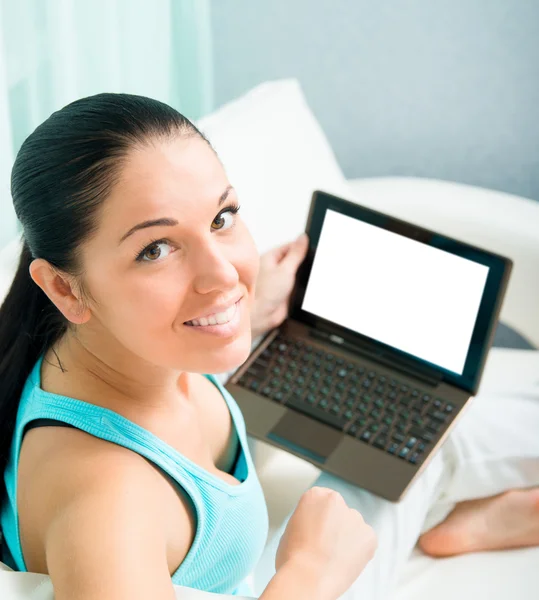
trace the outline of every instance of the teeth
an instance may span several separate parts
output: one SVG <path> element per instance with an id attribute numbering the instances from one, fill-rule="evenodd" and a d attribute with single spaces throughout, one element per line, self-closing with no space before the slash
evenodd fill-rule
<path id="1" fill-rule="evenodd" d="M 220 312 L 215 315 L 216 320 L 218 324 L 224 324 L 228 322 L 229 321 L 228 317 L 227 312 Z"/>
<path id="2" fill-rule="evenodd" d="M 186 322 L 187 325 L 196 326 L 202 326 L 222 324 L 228 323 L 234 316 L 236 311 L 236 305 L 233 305 L 225 311 L 206 317 L 202 317 L 199 319 L 194 319 Z"/>

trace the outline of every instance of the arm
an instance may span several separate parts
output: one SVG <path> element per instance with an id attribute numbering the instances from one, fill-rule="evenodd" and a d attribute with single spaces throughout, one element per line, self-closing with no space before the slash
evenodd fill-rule
<path id="1" fill-rule="evenodd" d="M 150 465 L 141 466 L 137 456 L 123 461 L 114 459 L 102 469 L 92 467 L 84 482 L 68 486 L 69 493 L 64 495 L 47 527 L 44 539 L 47 565 L 53 583 L 56 600 L 148 600 L 173 600 L 175 596 L 167 561 L 167 539 L 161 482 L 157 481 L 160 476 Z M 186 515 L 186 548 L 190 544 L 187 512 Z"/>
<path id="2" fill-rule="evenodd" d="M 318 577 L 313 577 L 313 573 L 307 568 L 299 564 L 288 563 L 280 568 L 270 582 L 260 597 L 260 600 L 334 600 L 338 597 L 328 589 L 326 590 L 321 587 Z"/>

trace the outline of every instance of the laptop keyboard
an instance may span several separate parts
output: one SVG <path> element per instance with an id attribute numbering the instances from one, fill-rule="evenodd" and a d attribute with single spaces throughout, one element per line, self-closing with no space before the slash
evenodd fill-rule
<path id="1" fill-rule="evenodd" d="M 242 376 L 237 383 L 242 386 L 297 411 L 308 415 L 361 441 L 415 465 L 420 463 L 439 433 L 454 416 L 456 406 L 418 388 L 376 371 L 314 346 L 302 340 L 286 338 L 280 333 Z"/>

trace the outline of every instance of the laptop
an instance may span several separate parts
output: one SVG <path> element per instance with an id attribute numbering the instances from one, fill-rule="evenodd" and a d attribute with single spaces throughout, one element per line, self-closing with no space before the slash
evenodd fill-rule
<path id="1" fill-rule="evenodd" d="M 308 253 L 297 274 L 288 317 L 282 325 L 270 332 L 226 385 L 242 409 L 249 435 L 297 455 L 319 467 L 391 501 L 399 501 L 435 455 L 477 391 L 512 268 L 512 260 L 318 190 L 313 195 L 306 228 L 309 239 Z"/>

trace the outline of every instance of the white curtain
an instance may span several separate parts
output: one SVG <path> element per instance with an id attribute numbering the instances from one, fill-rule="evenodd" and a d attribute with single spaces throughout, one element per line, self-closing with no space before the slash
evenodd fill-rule
<path id="1" fill-rule="evenodd" d="M 171 104 L 194 120 L 211 111 L 213 92 L 209 0 L 0 0 L 0 249 L 16 232 L 16 221 L 13 214 L 9 192 L 9 174 L 14 156 L 26 136 L 53 112 L 75 99 L 104 91 L 143 94 Z"/>

